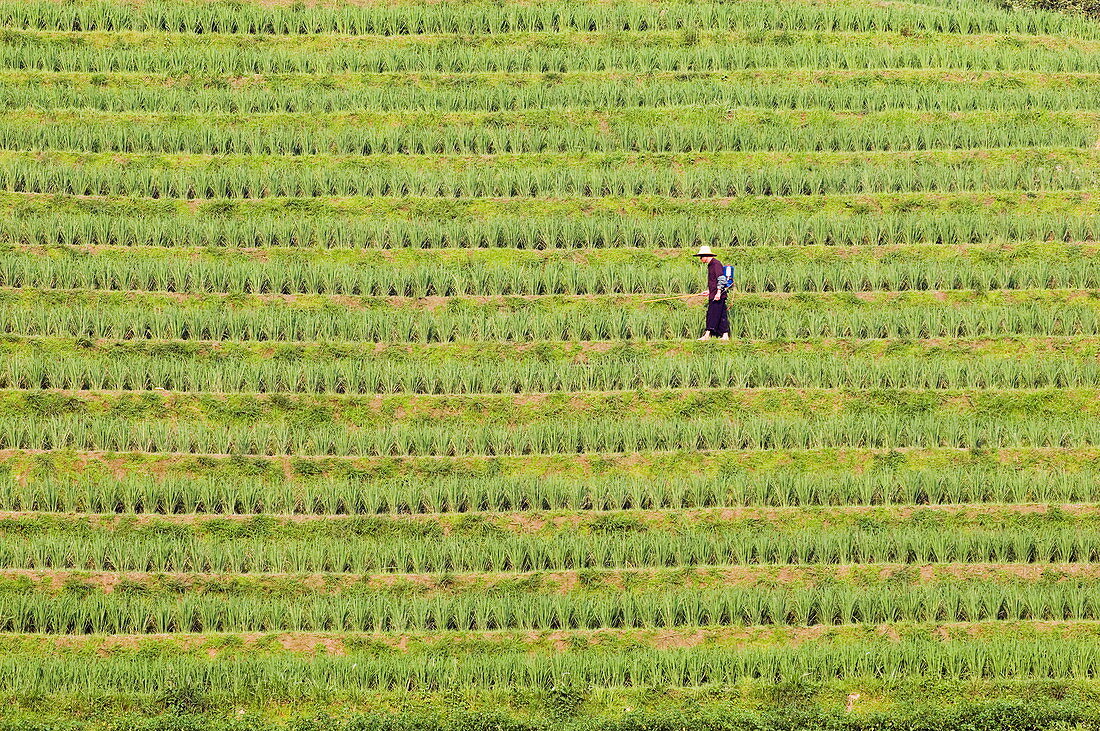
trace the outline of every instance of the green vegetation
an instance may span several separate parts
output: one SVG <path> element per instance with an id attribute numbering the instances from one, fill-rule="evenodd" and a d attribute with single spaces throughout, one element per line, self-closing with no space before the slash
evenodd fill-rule
<path id="1" fill-rule="evenodd" d="M 1100 32 L 1088 3 L 820 2 L 280 0 L 0 0 L 0 468 L 0 730 L 71 731 L 580 731 L 1100 729 L 1100 116 Z M 729 343 L 699 342 L 702 299 L 673 299 L 702 287 L 701 244 L 737 268 Z"/>

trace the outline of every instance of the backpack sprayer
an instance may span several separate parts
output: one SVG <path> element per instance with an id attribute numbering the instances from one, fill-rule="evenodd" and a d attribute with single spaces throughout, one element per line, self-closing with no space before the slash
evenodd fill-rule
<path id="1" fill-rule="evenodd" d="M 733 266 L 727 265 L 723 267 L 723 272 L 717 279 L 717 287 L 719 295 L 723 295 L 732 288 L 733 282 L 734 270 Z"/>
<path id="2" fill-rule="evenodd" d="M 717 287 L 719 296 L 723 295 L 731 289 L 734 281 L 734 267 L 726 264 L 723 268 L 723 273 L 717 278 Z M 675 295 L 657 298 L 643 301 L 643 303 L 649 303 L 674 299 L 679 299 L 692 297 L 698 295 L 692 294 Z"/>

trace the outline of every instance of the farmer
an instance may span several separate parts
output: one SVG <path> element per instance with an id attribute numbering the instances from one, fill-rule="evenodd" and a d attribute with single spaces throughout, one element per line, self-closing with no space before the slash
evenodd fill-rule
<path id="1" fill-rule="evenodd" d="M 724 266 L 714 255 L 709 246 L 703 245 L 696 255 L 707 267 L 708 277 L 708 287 L 698 294 L 707 296 L 707 305 L 705 331 L 699 340 L 704 341 L 709 340 L 713 336 L 723 340 L 729 340 L 729 334 L 730 330 L 726 300 L 726 288 L 720 287 L 719 278 L 724 274 Z"/>

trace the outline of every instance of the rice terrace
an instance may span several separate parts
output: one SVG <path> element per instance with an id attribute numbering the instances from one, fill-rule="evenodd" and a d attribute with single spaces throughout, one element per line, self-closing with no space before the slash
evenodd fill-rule
<path id="1" fill-rule="evenodd" d="M 312 0 L 0 0 L 0 731 L 691 731 L 1100 729 L 1100 7 L 1089 0 Z"/>

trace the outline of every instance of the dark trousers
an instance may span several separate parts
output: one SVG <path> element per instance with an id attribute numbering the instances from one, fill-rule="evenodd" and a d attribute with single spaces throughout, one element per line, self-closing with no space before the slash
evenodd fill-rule
<path id="1" fill-rule="evenodd" d="M 724 298 L 717 301 L 709 299 L 707 304 L 706 321 L 706 330 L 715 336 L 721 336 L 730 333 L 727 304 Z"/>

